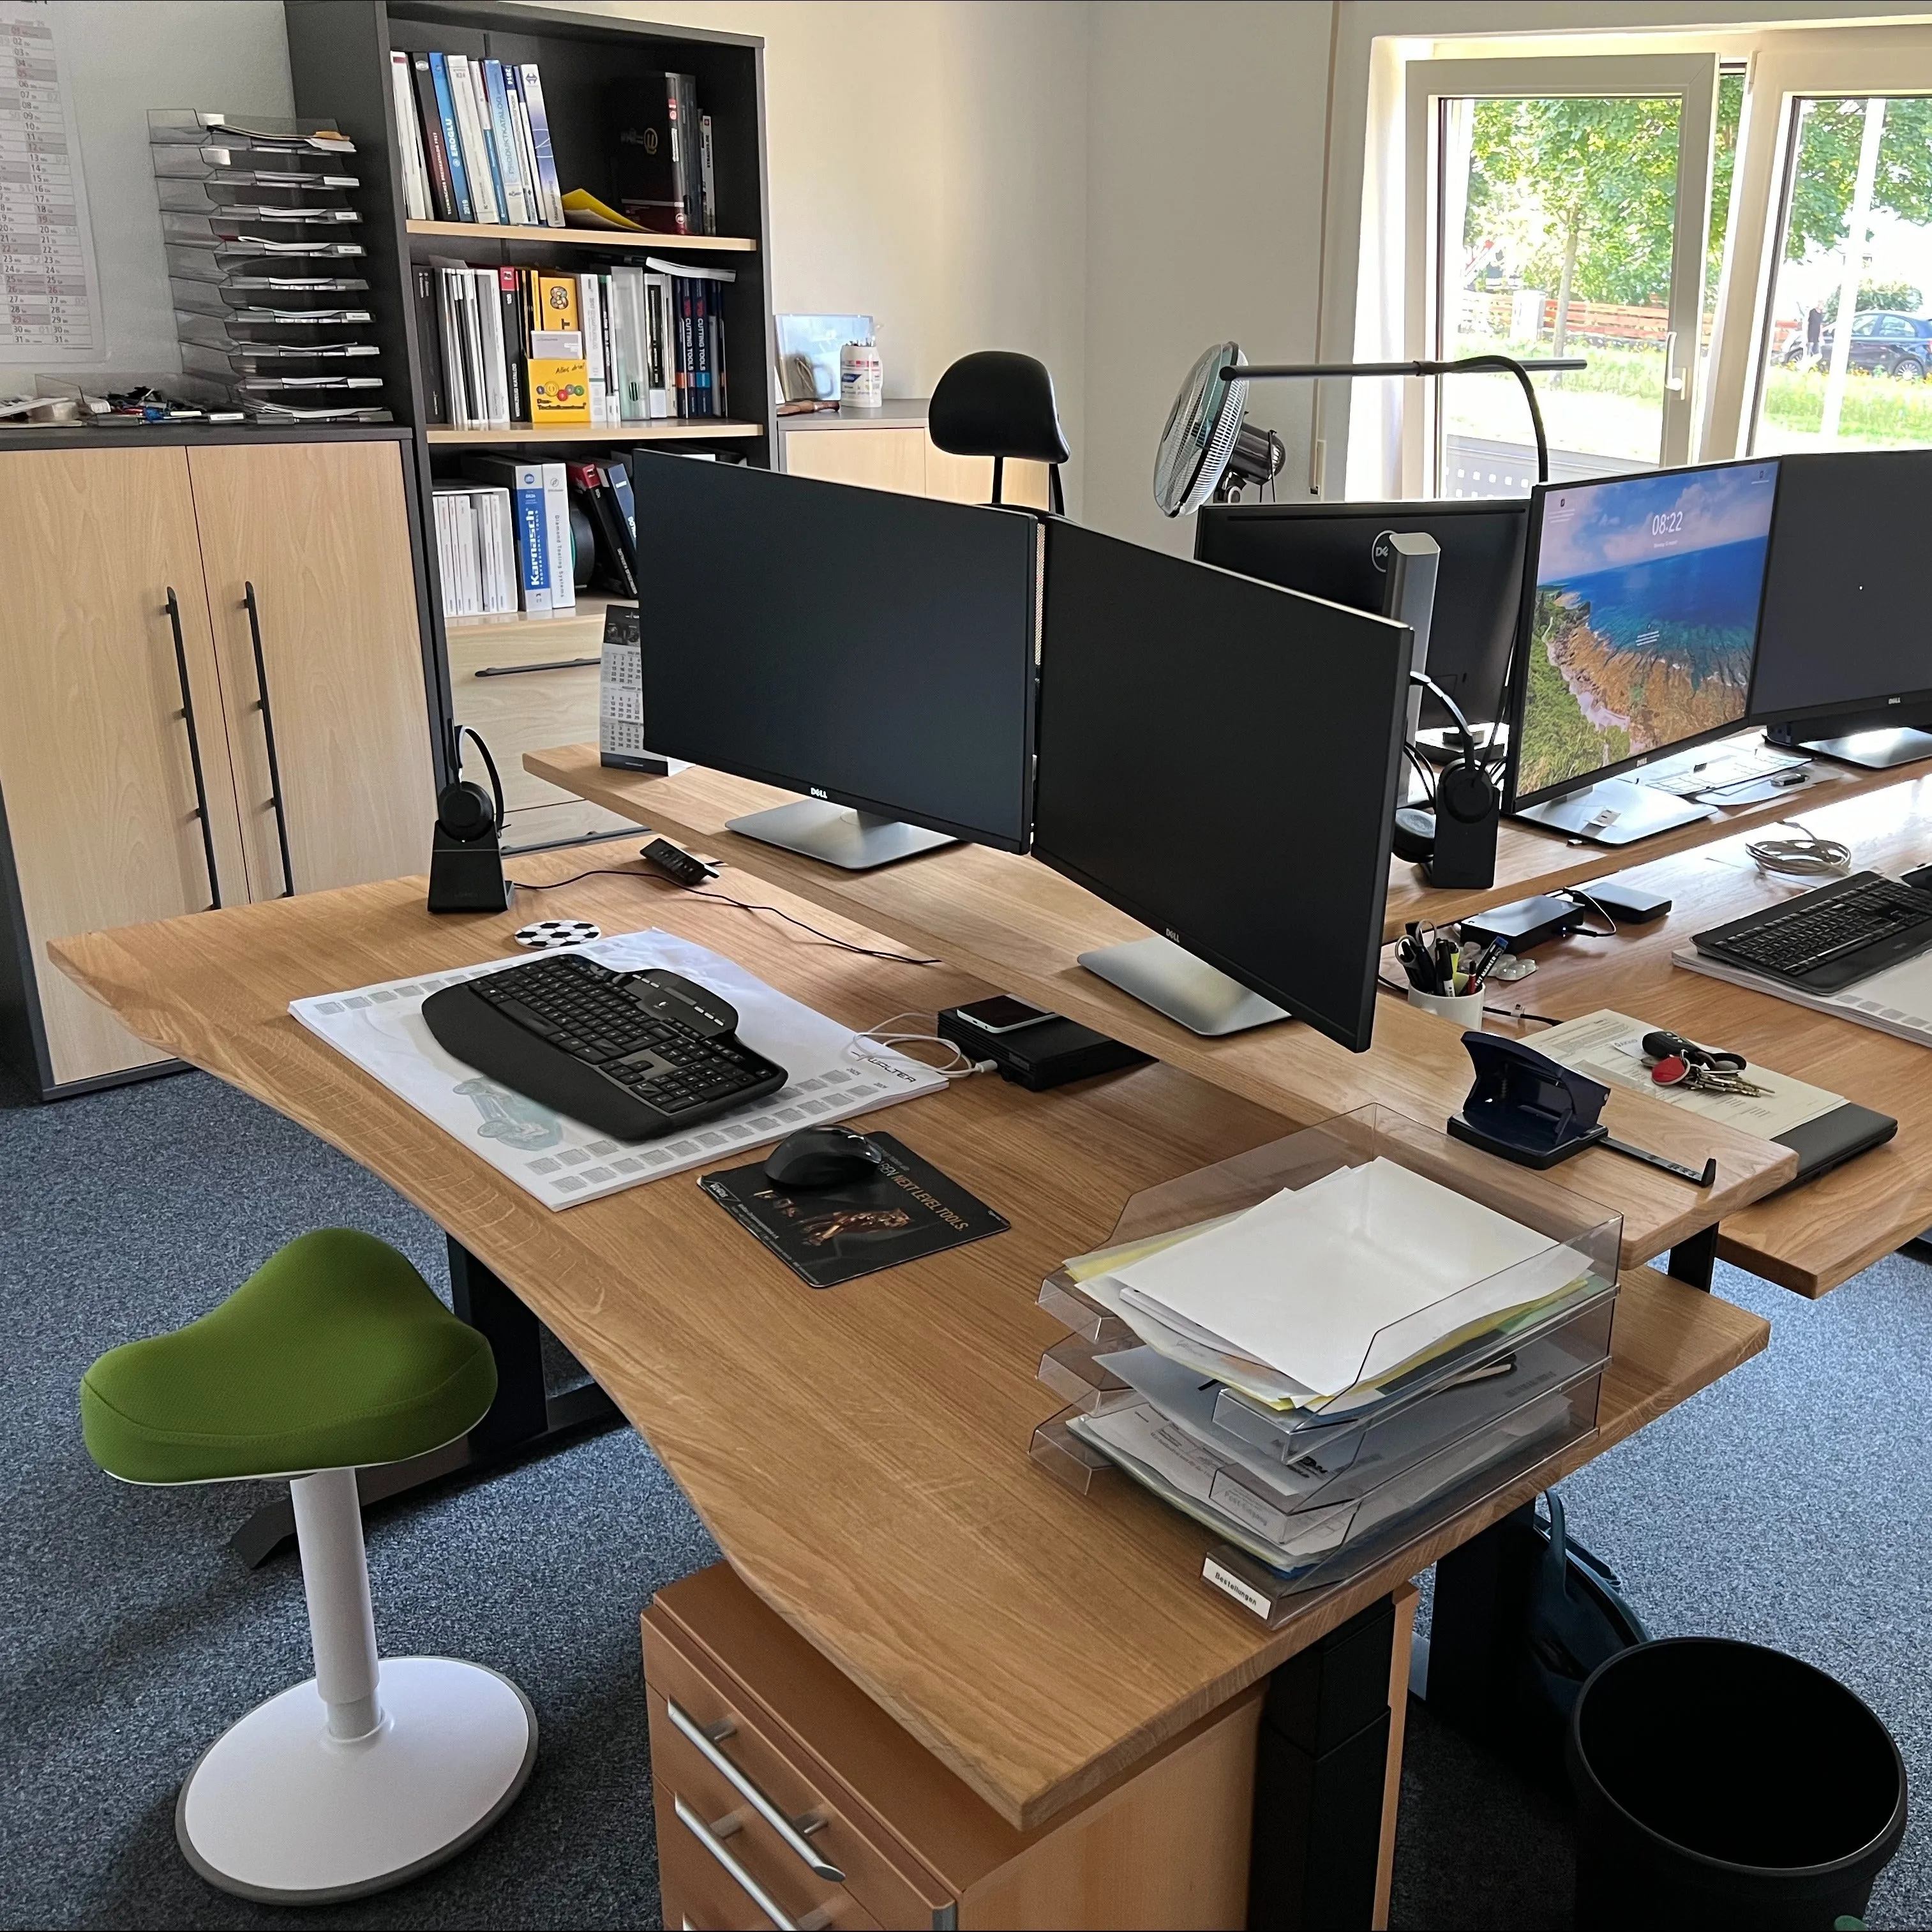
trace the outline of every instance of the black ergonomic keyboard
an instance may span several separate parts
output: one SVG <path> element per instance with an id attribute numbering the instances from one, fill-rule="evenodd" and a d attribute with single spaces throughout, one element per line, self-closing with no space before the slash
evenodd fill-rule
<path id="1" fill-rule="evenodd" d="M 1814 992 L 1832 992 L 1932 948 L 1932 891 L 1868 872 L 1858 873 L 1738 921 L 1693 936 L 1700 953 Z"/>
<path id="2" fill-rule="evenodd" d="M 638 1141 L 692 1127 L 720 1113 L 783 1088 L 786 1070 L 750 1050 L 735 1037 L 739 1015 L 726 1000 L 666 969 L 618 972 L 572 953 L 489 974 L 436 992 L 423 1003 L 422 1016 L 435 1039 L 453 1056 L 518 1093 L 620 1140 Z"/>

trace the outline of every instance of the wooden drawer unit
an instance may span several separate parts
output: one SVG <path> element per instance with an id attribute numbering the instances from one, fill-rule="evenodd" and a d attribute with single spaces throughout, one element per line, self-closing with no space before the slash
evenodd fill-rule
<path id="1" fill-rule="evenodd" d="M 719 1564 L 660 1592 L 642 1620 L 664 1924 L 896 1927 L 1213 1927 L 1244 1924 L 1256 1739 L 1263 1690 L 1257 1685 L 1036 1831 L 1017 1831 Z M 762 1891 L 770 1910 L 761 1910 L 742 1880 Z"/>

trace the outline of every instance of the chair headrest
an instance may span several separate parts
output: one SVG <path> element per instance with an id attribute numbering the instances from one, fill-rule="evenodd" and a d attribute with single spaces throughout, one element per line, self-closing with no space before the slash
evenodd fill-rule
<path id="1" fill-rule="evenodd" d="M 1024 459 L 1055 465 L 1068 460 L 1071 453 L 1060 424 L 1051 375 L 1042 362 L 1016 352 L 990 350 L 972 353 L 955 362 L 940 377 L 929 403 L 928 428 L 932 442 L 952 454 Z"/>

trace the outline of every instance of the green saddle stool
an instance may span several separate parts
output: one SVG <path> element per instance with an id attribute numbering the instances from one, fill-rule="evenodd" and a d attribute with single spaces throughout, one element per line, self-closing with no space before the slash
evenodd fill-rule
<path id="1" fill-rule="evenodd" d="M 372 1236 L 338 1228 L 306 1234 L 284 1247 L 218 1308 L 176 1332 L 118 1347 L 97 1360 L 82 1379 L 81 1410 L 86 1445 L 103 1470 L 130 1484 L 178 1484 L 282 1478 L 290 1479 L 316 1673 L 243 1716 L 208 1748 L 183 1782 L 176 1809 L 176 1835 L 189 1863 L 214 1886 L 249 1898 L 284 1904 L 325 1903 L 398 1885 L 450 1858 L 492 1826 L 524 1788 L 536 1755 L 536 1718 L 520 1689 L 484 1666 L 435 1656 L 378 1659 L 355 1471 L 424 1454 L 466 1434 L 494 1400 L 496 1372 L 487 1339 L 451 1314 L 402 1255 Z"/>

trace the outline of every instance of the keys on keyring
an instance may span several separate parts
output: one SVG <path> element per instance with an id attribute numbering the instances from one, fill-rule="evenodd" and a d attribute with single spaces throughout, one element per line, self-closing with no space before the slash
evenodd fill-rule
<path id="1" fill-rule="evenodd" d="M 1747 1097 L 1768 1097 L 1772 1091 L 1748 1080 L 1733 1069 L 1696 1065 L 1675 1054 L 1660 1058 L 1651 1069 L 1654 1084 L 1711 1094 Z"/>

